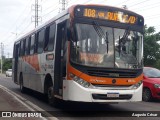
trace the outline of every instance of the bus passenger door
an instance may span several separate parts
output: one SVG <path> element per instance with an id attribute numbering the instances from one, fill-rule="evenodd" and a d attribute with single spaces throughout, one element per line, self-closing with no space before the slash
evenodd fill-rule
<path id="1" fill-rule="evenodd" d="M 14 55 L 14 61 L 13 65 L 14 63 L 14 69 L 13 67 L 14 71 L 14 82 L 17 83 L 18 81 L 18 66 L 19 54 L 20 44 L 18 43 L 19 44 L 15 44 Z"/>
<path id="2" fill-rule="evenodd" d="M 66 46 L 66 39 L 65 34 L 66 28 L 65 26 L 66 22 L 61 22 L 63 23 L 59 23 L 57 27 L 57 34 L 56 41 L 55 56 L 54 71 L 54 92 L 55 92 L 54 94 L 62 96 L 63 78 L 64 80 L 66 76 L 66 55 L 67 57 L 66 53 L 67 55 L 66 51 L 67 53 Z"/>

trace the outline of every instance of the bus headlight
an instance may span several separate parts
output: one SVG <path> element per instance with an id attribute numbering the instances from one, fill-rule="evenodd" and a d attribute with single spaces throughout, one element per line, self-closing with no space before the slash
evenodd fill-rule
<path id="1" fill-rule="evenodd" d="M 76 82 L 82 86 L 86 88 L 88 88 L 90 85 L 90 83 L 80 78 L 79 77 L 72 74 L 69 76 Z"/>
<path id="2" fill-rule="evenodd" d="M 160 88 L 160 84 L 154 84 L 155 89 L 156 88 Z"/>
<path id="3" fill-rule="evenodd" d="M 139 86 L 142 84 L 142 80 L 140 81 L 136 84 L 132 86 L 132 89 L 136 89 L 140 87 Z"/>

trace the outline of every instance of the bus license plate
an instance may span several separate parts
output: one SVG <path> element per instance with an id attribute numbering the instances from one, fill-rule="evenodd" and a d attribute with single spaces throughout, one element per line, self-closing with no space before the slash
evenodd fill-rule
<path id="1" fill-rule="evenodd" d="M 119 97 L 119 93 L 107 93 L 107 97 L 111 98 L 115 98 Z"/>

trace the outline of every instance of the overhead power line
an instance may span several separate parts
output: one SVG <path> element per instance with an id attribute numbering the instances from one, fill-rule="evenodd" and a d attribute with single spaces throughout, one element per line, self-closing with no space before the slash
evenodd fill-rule
<path id="1" fill-rule="evenodd" d="M 150 5 L 143 7 L 145 8 L 135 9 L 135 11 L 142 11 L 151 10 L 153 7 L 153 9 L 160 6 L 159 4 L 154 5 L 156 6 L 150 6 Z M 146 9 L 146 7 L 147 7 L 147 8 Z M 131 8 L 131 10 L 132 10 L 132 9 Z"/>
<path id="2" fill-rule="evenodd" d="M 93 0 L 87 0 L 87 1 L 82 4 L 87 4 L 89 2 Z"/>
<path id="3" fill-rule="evenodd" d="M 74 3 L 78 1 L 74 0 L 71 0 L 69 1 L 68 2 L 69 6 L 74 4 Z"/>
<path id="4" fill-rule="evenodd" d="M 137 5 L 144 3 L 148 1 L 151 1 L 149 0 L 146 0 L 139 2 L 128 7 L 130 8 Z"/>
<path id="5" fill-rule="evenodd" d="M 43 10 L 43 12 L 49 10 L 51 8 L 55 8 L 55 6 L 56 6 L 60 3 L 56 3 L 54 6 L 52 5 L 49 7 Z"/>
<path id="6" fill-rule="evenodd" d="M 29 5 L 31 3 L 32 0 L 30 0 L 26 5 L 25 9 L 19 15 L 13 24 L 11 25 L 11 27 L 9 28 L 8 32 L 6 32 L 6 34 L 3 35 L 4 36 L 4 38 L 2 38 L 3 40 L 2 42 L 3 42 L 7 40 L 14 34 L 11 34 L 8 36 L 8 33 L 9 33 L 14 30 L 13 29 L 17 29 L 18 27 L 17 27 L 17 23 L 19 23 L 19 21 L 21 19 L 24 14 L 24 13 L 26 11 Z M 15 28 L 13 26 L 16 26 Z M 29 8 L 30 8 L 30 7 Z M 7 34 L 7 35 L 6 35 Z M 7 37 L 6 37 L 7 36 Z"/>
<path id="7" fill-rule="evenodd" d="M 126 0 L 117 4 L 115 4 L 115 6 L 126 3 L 131 0 Z"/>
<path id="8" fill-rule="evenodd" d="M 151 16 L 146 16 L 145 19 L 149 19 L 155 17 L 159 17 L 160 15 L 160 14 L 156 14 Z"/>
<path id="9" fill-rule="evenodd" d="M 53 10 L 47 13 L 42 16 L 43 18 L 47 16 L 51 13 L 57 10 L 58 8 L 58 6 L 56 6 Z"/>

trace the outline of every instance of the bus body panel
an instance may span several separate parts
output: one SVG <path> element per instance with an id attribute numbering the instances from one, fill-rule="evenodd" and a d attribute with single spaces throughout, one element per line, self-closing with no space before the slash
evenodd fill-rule
<path id="1" fill-rule="evenodd" d="M 45 53 L 34 55 L 23 57 L 21 61 L 21 65 L 22 65 L 20 69 L 19 69 L 23 75 L 24 87 L 29 88 L 36 91 L 43 93 L 44 91 L 44 81 L 47 74 L 49 74 L 52 78 L 53 80 L 53 77 L 54 73 L 53 75 L 54 69 L 53 71 L 54 66 L 54 62 L 53 58 L 52 60 L 46 60 L 47 56 L 49 55 L 54 57 L 54 56 L 53 52 L 47 52 Z"/>

